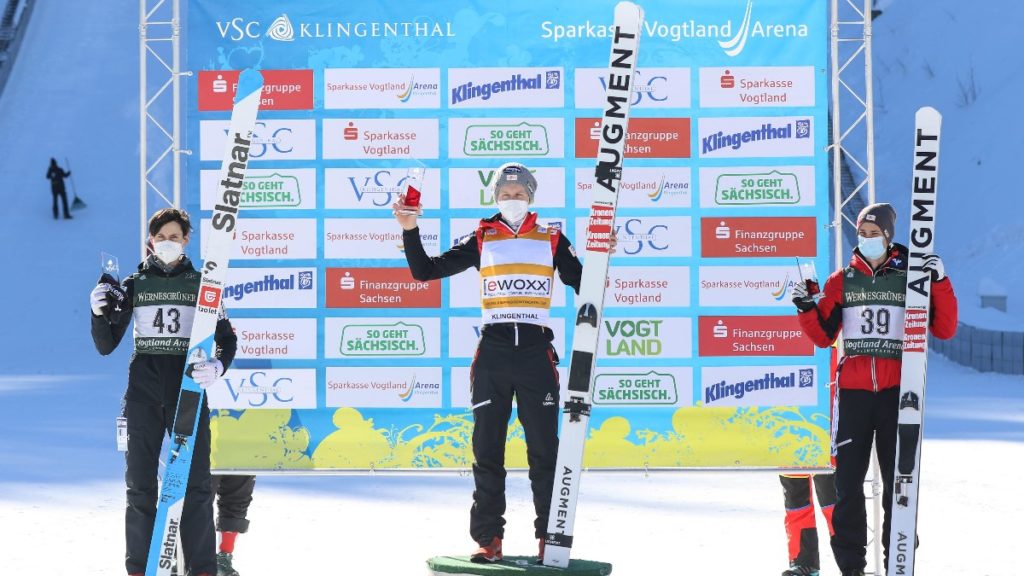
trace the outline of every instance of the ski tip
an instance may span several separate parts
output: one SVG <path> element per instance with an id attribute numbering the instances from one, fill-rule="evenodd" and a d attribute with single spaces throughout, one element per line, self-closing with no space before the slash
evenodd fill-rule
<path id="1" fill-rule="evenodd" d="M 916 115 L 919 116 L 932 116 L 936 117 L 941 118 L 941 114 L 934 107 L 928 106 L 923 106 L 918 109 Z"/>
<path id="2" fill-rule="evenodd" d="M 240 75 L 237 93 L 235 99 L 235 104 L 254 93 L 262 89 L 264 81 L 261 73 L 255 69 L 249 68 L 243 71 Z"/>
<path id="3" fill-rule="evenodd" d="M 638 17 L 642 19 L 643 15 L 643 9 L 637 4 L 633 2 L 623 1 L 616 4 L 615 11 L 616 14 L 623 12 L 629 12 L 637 14 Z"/>

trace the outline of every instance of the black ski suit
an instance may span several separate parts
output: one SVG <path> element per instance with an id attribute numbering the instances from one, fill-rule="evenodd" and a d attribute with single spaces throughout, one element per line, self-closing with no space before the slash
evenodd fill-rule
<path id="1" fill-rule="evenodd" d="M 470 374 L 474 423 L 472 443 L 475 462 L 473 468 L 475 487 L 470 517 L 470 536 L 482 546 L 490 544 L 493 537 L 503 538 L 505 521 L 505 443 L 514 395 L 520 420 L 525 434 L 530 478 L 535 510 L 535 537 L 544 538 L 547 528 L 558 446 L 557 430 L 560 411 L 557 359 L 552 346 L 553 334 L 550 328 L 530 323 L 507 322 L 487 324 L 483 327 Z M 437 257 L 428 257 L 422 245 L 418 229 L 404 230 L 403 239 L 406 257 L 414 279 L 424 281 L 448 277 L 472 267 L 480 269 L 481 253 L 477 242 L 470 238 Z M 578 292 L 583 268 L 566 238 L 560 234 L 553 255 L 553 265 L 563 283 Z M 531 213 L 520 229 L 521 234 L 535 223 L 536 215 Z M 501 224 L 499 214 L 481 222 L 482 227 Z"/>
<path id="2" fill-rule="evenodd" d="M 246 533 L 250 524 L 247 518 L 248 509 L 252 501 L 256 476 L 228 475 L 213 475 L 212 480 L 212 489 L 216 496 L 217 515 L 216 522 L 216 531 Z"/>
<path id="3" fill-rule="evenodd" d="M 186 359 L 186 354 L 140 353 L 137 338 L 128 373 L 128 384 L 124 399 L 123 415 L 127 418 L 128 438 L 125 479 L 127 489 L 126 528 L 126 566 L 128 574 L 145 572 L 154 525 L 158 496 L 158 467 L 162 441 L 172 428 Z M 188 574 L 217 573 L 213 514 L 213 495 L 211 489 L 209 411 L 204 394 L 181 522 L 181 542 Z M 92 316 L 92 336 L 97 350 L 104 355 L 110 354 L 121 341 L 134 315 L 135 293 L 154 288 L 158 291 L 166 285 L 177 287 L 182 285 L 182 274 L 187 276 L 198 291 L 198 274 L 188 260 L 184 259 L 168 272 L 155 263 L 155 256 L 151 256 L 139 265 L 138 272 L 121 282 L 125 297 L 122 312 L 114 325 L 102 316 Z M 226 369 L 235 355 L 237 341 L 229 321 L 224 317 L 217 321 L 215 339 L 218 349 L 218 357 Z M 173 327 L 175 336 L 187 338 L 190 325 Z M 168 314 L 169 329 L 174 326 Z"/>
<path id="4" fill-rule="evenodd" d="M 64 218 L 70 218 L 68 204 L 64 182 L 64 178 L 71 176 L 71 171 L 65 171 L 56 164 L 52 162 L 45 177 L 51 181 L 51 189 L 53 201 L 52 208 L 53 218 L 57 219 L 59 214 L 58 207 L 58 197 L 62 203 Z"/>

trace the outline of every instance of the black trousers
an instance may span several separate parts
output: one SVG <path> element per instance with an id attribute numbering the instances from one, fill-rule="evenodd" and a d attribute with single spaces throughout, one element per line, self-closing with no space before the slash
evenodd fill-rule
<path id="1" fill-rule="evenodd" d="M 173 425 L 175 407 L 127 400 L 124 409 L 129 434 L 125 478 L 127 489 L 126 528 L 126 566 L 128 574 L 145 572 L 154 525 L 158 498 L 158 465 L 162 442 Z M 213 496 L 211 491 L 209 410 L 204 399 L 197 431 L 193 456 L 182 513 L 180 543 L 184 552 L 187 574 L 193 575 L 205 572 L 216 574 L 215 536 L 213 517 Z"/>
<path id="2" fill-rule="evenodd" d="M 542 538 L 546 534 L 558 447 L 557 429 L 560 414 L 557 363 L 549 338 L 538 339 L 525 337 L 521 345 L 496 337 L 490 337 L 485 329 L 471 369 L 471 382 L 474 423 L 472 443 L 475 460 L 473 467 L 475 486 L 470 517 L 470 535 L 480 545 L 488 545 L 493 537 L 503 538 L 505 521 L 503 517 L 506 509 L 505 488 L 506 471 L 504 466 L 505 444 L 514 395 L 519 418 L 524 429 L 530 478 L 536 516 L 534 525 L 536 538 Z M 538 330 L 535 325 L 523 330 Z"/>
<path id="3" fill-rule="evenodd" d="M 224 475 L 213 475 L 212 480 L 212 489 L 216 496 L 217 515 L 216 520 L 216 530 L 224 532 L 234 532 L 243 533 L 247 532 L 249 525 L 247 513 L 252 500 L 256 477 L 254 476 Z"/>
<path id="4" fill-rule="evenodd" d="M 866 568 L 867 522 L 864 491 L 864 482 L 871 463 L 872 438 L 876 440 L 876 447 L 883 484 L 882 500 L 884 512 L 882 541 L 887 565 L 893 491 L 899 392 L 897 387 L 876 392 L 864 390 L 840 390 L 837 429 L 835 441 L 837 447 L 835 478 L 837 500 L 833 518 L 835 533 L 830 542 L 840 571 Z"/>
<path id="5" fill-rule="evenodd" d="M 52 208 L 54 220 L 58 218 L 58 196 L 62 203 L 64 217 L 68 217 L 69 213 L 66 191 L 62 188 L 52 190 L 53 201 Z"/>
<path id="6" fill-rule="evenodd" d="M 833 474 L 794 475 L 780 475 L 780 481 L 783 487 L 784 503 L 786 511 L 785 519 L 788 547 L 788 559 L 791 566 L 799 566 L 820 569 L 819 545 L 814 506 L 811 491 L 813 486 L 819 505 L 826 520 L 830 535 L 833 531 L 832 519 L 836 497 Z"/>

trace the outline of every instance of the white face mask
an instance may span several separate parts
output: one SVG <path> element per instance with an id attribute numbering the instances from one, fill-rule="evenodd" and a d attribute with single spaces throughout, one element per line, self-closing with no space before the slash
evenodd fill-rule
<path id="1" fill-rule="evenodd" d="M 858 247 L 862 255 L 871 260 L 876 260 L 882 257 L 886 253 L 885 239 L 881 236 L 870 238 L 858 236 Z"/>
<path id="2" fill-rule="evenodd" d="M 183 245 L 177 242 L 170 240 L 166 240 L 153 243 L 153 250 L 155 255 L 166 264 L 173 264 L 183 255 Z"/>
<path id="3" fill-rule="evenodd" d="M 523 200 L 499 200 L 497 203 L 501 214 L 504 219 L 511 224 L 518 225 L 524 219 L 528 212 L 528 202 Z"/>

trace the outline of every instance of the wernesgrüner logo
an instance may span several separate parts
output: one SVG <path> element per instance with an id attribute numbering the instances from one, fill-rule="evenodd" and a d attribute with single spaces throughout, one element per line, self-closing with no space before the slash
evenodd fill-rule
<path id="1" fill-rule="evenodd" d="M 598 374 L 595 379 L 594 405 L 673 405 L 677 403 L 678 395 L 675 377 L 671 374 L 659 373 L 652 370 L 645 374 L 639 373 L 612 373 Z"/>

